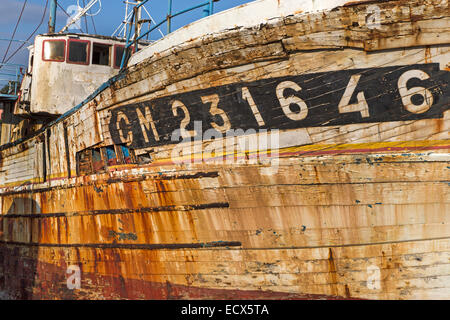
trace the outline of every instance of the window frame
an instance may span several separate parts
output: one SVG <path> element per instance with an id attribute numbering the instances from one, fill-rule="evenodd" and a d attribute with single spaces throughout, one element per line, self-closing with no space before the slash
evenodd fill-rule
<path id="1" fill-rule="evenodd" d="M 77 176 L 84 176 L 91 175 L 93 171 L 92 157 L 92 153 L 90 149 L 85 149 L 76 153 L 76 172 Z M 80 162 L 81 154 L 83 153 L 87 153 L 88 155 L 89 168 L 89 172 L 88 173 L 84 172 L 81 172 L 80 164 L 81 160 Z"/>
<path id="2" fill-rule="evenodd" d="M 105 160 L 103 156 L 102 148 L 91 148 L 91 152 L 92 166 L 93 174 L 105 172 L 107 167 L 105 163 Z M 98 161 L 94 161 L 94 152 L 97 150 L 100 156 L 100 160 Z M 97 169 L 95 165 L 97 163 L 101 163 L 102 165 L 102 167 L 98 169 Z"/>
<path id="3" fill-rule="evenodd" d="M 53 62 L 65 62 L 67 57 L 66 39 L 47 39 L 42 41 L 42 61 Z M 49 59 L 45 59 L 45 43 L 48 42 L 64 42 L 64 56 L 63 60 Z"/>
<path id="4" fill-rule="evenodd" d="M 76 153 L 76 176 L 86 176 L 105 173 L 112 170 L 113 171 L 118 170 L 113 167 L 124 166 L 137 166 L 142 165 L 138 162 L 138 158 L 135 153 L 134 149 L 130 148 L 124 144 L 117 145 L 113 144 L 115 145 L 111 145 L 100 147 L 91 147 L 83 150 Z M 88 169 L 81 172 L 81 155 L 83 154 L 87 155 Z M 114 150 L 115 158 L 108 159 L 107 148 L 111 148 Z M 124 155 L 122 148 L 127 148 L 129 155 L 129 163 L 126 163 Z M 101 158 L 101 160 L 94 162 L 94 151 L 99 151 Z M 96 169 L 95 163 L 99 163 L 100 161 L 103 165 L 102 168 Z M 111 160 L 114 159 L 116 163 L 111 165 L 108 160 Z M 150 163 L 154 161 L 152 160 Z"/>
<path id="5" fill-rule="evenodd" d="M 121 165 L 121 159 L 119 153 L 118 155 L 118 150 L 116 147 L 116 145 L 110 145 L 105 147 L 104 147 L 106 155 L 106 163 L 107 167 L 111 167 Z M 107 148 L 111 148 L 111 146 L 114 150 L 115 158 L 113 158 L 109 159 L 107 155 Z M 110 164 L 109 161 L 115 159 L 116 159 L 116 163 L 114 164 Z"/>
<path id="6" fill-rule="evenodd" d="M 125 48 L 126 45 L 125 44 L 121 45 L 123 44 L 114 44 L 114 49 L 113 47 L 114 53 L 113 68 L 116 69 L 120 69 L 120 65 L 118 66 L 116 66 L 116 49 L 117 47 L 121 47 Z M 134 46 L 131 46 L 132 50 L 132 53 L 136 53 L 134 52 L 135 48 Z M 125 54 L 125 51 L 124 52 Z"/>
<path id="7" fill-rule="evenodd" d="M 121 144 L 116 147 L 119 150 L 121 163 L 124 165 L 137 164 L 137 159 L 135 155 L 134 150 L 130 148 L 125 144 Z M 129 157 L 130 163 L 127 163 L 126 160 L 123 149 L 126 148 L 129 154 Z"/>
<path id="8" fill-rule="evenodd" d="M 90 65 L 91 57 L 91 42 L 90 40 L 72 39 L 68 39 L 67 42 L 67 53 L 66 62 L 70 64 L 85 65 Z M 87 50 L 87 58 L 85 63 L 79 62 L 73 62 L 69 60 L 70 54 L 70 42 L 77 42 L 88 43 Z"/>

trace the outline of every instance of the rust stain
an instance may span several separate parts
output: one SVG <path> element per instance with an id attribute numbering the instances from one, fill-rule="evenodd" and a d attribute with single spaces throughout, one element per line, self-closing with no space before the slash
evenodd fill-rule
<path id="1" fill-rule="evenodd" d="M 348 298 L 346 299 L 351 298 L 350 290 L 347 284 L 345 284 L 345 294 L 346 292 L 345 297 Z"/>
<path id="2" fill-rule="evenodd" d="M 335 261 L 333 256 L 333 252 L 332 248 L 329 248 L 328 266 L 328 270 L 330 278 L 330 284 L 332 292 L 332 295 L 337 296 L 338 296 L 337 280 L 336 267 Z"/>
<path id="3" fill-rule="evenodd" d="M 426 46 L 425 51 L 425 57 L 424 59 L 425 63 L 432 63 L 432 58 L 430 46 Z"/>

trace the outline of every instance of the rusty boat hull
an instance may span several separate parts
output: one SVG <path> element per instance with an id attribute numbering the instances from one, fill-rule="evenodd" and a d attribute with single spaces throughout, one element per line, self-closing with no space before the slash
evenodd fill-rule
<path id="1" fill-rule="evenodd" d="M 450 57 L 448 1 L 330 1 L 330 7 L 312 11 L 309 0 L 288 12 L 294 0 L 256 2 L 199 21 L 136 53 L 125 72 L 113 78 L 80 105 L 29 137 L 1 147 L 0 204 L 0 292 L 10 299 L 450 299 L 450 151 L 449 70 Z M 195 29 L 208 24 L 217 24 L 263 10 L 267 4 L 285 13 L 246 27 L 239 25 L 195 37 Z M 270 147 L 240 148 L 239 138 L 263 138 Z M 81 283 L 77 289 L 67 286 L 72 266 L 79 268 Z M 226 131 L 243 129 L 243 135 L 225 137 Z"/>

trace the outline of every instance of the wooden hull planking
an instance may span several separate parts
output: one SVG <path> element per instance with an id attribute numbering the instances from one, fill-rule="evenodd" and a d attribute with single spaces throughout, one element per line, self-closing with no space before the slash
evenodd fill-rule
<path id="1" fill-rule="evenodd" d="M 380 27 L 373 29 L 367 25 L 367 11 L 372 2 L 351 4 L 322 12 L 281 17 L 254 28 L 238 28 L 208 35 L 154 55 L 137 64 L 80 109 L 27 140 L 1 148 L 0 287 L 10 298 L 29 299 L 450 299 L 450 155 L 449 66 L 450 58 L 448 1 L 375 2 L 380 10 Z M 151 164 L 119 164 L 90 175 L 80 175 L 77 153 L 89 148 L 100 148 L 126 144 L 138 156 L 151 153 Z M 177 143 L 171 133 L 186 122 L 186 130 L 193 132 L 196 119 L 204 125 L 195 132 L 204 137 L 210 129 L 259 129 L 249 136 L 276 138 L 276 148 L 240 150 L 237 137 Z M 72 290 L 67 287 L 68 268 L 75 265 L 81 270 L 81 289 Z M 410 86 L 422 87 L 423 101 L 411 99 Z"/>

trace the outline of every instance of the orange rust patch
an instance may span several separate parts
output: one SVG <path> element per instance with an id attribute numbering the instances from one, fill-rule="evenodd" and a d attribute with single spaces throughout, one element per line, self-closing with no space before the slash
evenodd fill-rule
<path id="1" fill-rule="evenodd" d="M 336 266 L 333 255 L 333 252 L 331 248 L 329 248 L 329 252 L 328 265 L 330 280 L 330 284 L 332 287 L 332 289 L 333 295 L 337 295 L 338 292 L 337 285 Z"/>

